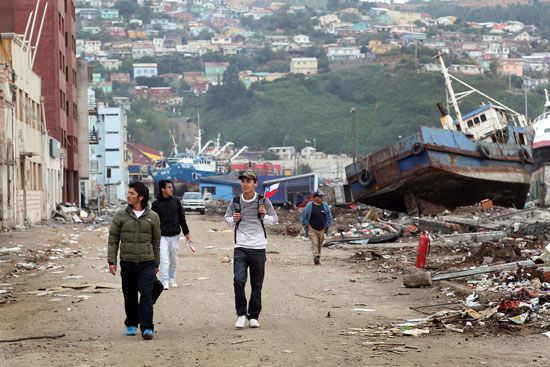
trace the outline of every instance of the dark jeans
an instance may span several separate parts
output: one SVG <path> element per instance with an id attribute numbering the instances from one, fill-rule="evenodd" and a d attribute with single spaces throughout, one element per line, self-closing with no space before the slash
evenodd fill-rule
<path id="1" fill-rule="evenodd" d="M 157 267 L 155 260 L 136 263 L 128 261 L 120 261 L 121 273 L 126 317 L 125 326 L 133 326 L 137 327 L 139 323 L 142 332 L 146 329 L 154 329 L 153 318 L 153 304 L 152 291 L 156 277 L 155 270 Z M 138 291 L 141 296 L 138 303 Z"/>
<path id="2" fill-rule="evenodd" d="M 239 316 L 247 315 L 249 319 L 258 319 L 262 308 L 261 299 L 261 292 L 265 271 L 266 253 L 265 249 L 248 249 L 238 247 L 234 249 L 234 282 L 235 304 L 238 317 Z M 251 287 L 251 295 L 247 313 L 247 302 L 245 292 L 245 287 L 247 280 L 247 270 L 250 269 Z"/>

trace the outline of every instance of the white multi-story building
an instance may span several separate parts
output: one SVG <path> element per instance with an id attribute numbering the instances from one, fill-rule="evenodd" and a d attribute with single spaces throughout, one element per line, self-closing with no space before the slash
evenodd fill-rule
<path id="1" fill-rule="evenodd" d="M 318 62 L 317 58 L 292 58 L 290 65 L 290 74 L 297 74 L 312 75 L 317 74 L 318 70 Z"/>
<path id="2" fill-rule="evenodd" d="M 96 187 L 100 189 L 96 191 L 95 196 L 97 199 L 97 191 L 105 198 L 106 205 L 116 205 L 120 200 L 125 202 L 128 182 L 128 177 L 127 162 L 128 158 L 127 147 L 127 118 L 123 109 L 119 107 L 100 107 L 97 107 L 97 115 L 90 115 L 89 122 L 89 128 L 91 133 L 97 135 L 97 144 L 90 143 L 90 175 Z"/>
<path id="3" fill-rule="evenodd" d="M 155 63 L 134 63 L 133 66 L 133 73 L 134 79 L 138 78 L 139 77 L 154 77 L 158 76 L 158 65 Z"/>
<path id="4" fill-rule="evenodd" d="M 365 55 L 361 53 L 359 47 L 332 47 L 327 49 L 327 57 L 330 62 L 341 62 L 359 59 L 365 57 Z"/>

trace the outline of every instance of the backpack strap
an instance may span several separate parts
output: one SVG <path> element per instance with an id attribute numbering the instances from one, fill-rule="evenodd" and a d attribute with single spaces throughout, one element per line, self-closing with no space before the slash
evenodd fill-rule
<path id="1" fill-rule="evenodd" d="M 236 213 L 241 213 L 241 208 L 240 195 L 238 195 L 233 198 L 233 211 Z M 234 239 L 234 243 L 236 244 L 237 238 L 237 230 L 240 223 L 240 219 L 239 221 L 235 223 Z"/>
<path id="2" fill-rule="evenodd" d="M 260 194 L 258 194 L 258 217 L 262 226 L 263 231 L 264 233 L 264 237 L 267 238 L 267 236 L 264 222 L 259 212 L 259 209 L 260 205 L 265 205 L 265 200 L 264 195 Z"/>

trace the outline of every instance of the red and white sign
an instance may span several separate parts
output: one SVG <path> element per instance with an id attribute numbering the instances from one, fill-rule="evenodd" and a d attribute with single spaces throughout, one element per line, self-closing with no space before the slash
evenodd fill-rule
<path id="1" fill-rule="evenodd" d="M 264 196 L 267 198 L 270 198 L 276 195 L 278 191 L 279 185 L 279 183 L 276 183 L 267 187 L 266 187 Z"/>
<path id="2" fill-rule="evenodd" d="M 100 184 L 96 184 L 96 185 L 95 187 L 97 192 L 101 192 L 102 190 L 102 185 Z"/>

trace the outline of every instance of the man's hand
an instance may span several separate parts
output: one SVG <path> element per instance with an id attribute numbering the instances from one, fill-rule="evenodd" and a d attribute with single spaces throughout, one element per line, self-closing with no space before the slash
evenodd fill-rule
<path id="1" fill-rule="evenodd" d="M 185 237 L 187 241 L 192 242 L 190 234 L 188 234 L 183 237 Z"/>
<path id="2" fill-rule="evenodd" d="M 241 213 L 234 213 L 233 215 L 233 219 L 236 224 L 239 220 L 240 222 L 241 217 Z"/>
<path id="3" fill-rule="evenodd" d="M 266 215 L 266 209 L 265 205 L 260 205 L 259 208 L 259 213 L 262 218 Z"/>
<path id="4" fill-rule="evenodd" d="M 158 274 L 159 270 L 159 267 L 156 267 L 155 270 L 155 274 Z"/>
<path id="5" fill-rule="evenodd" d="M 109 265 L 109 272 L 114 275 L 116 275 L 117 271 L 117 265 L 115 264 L 111 265 Z"/>

